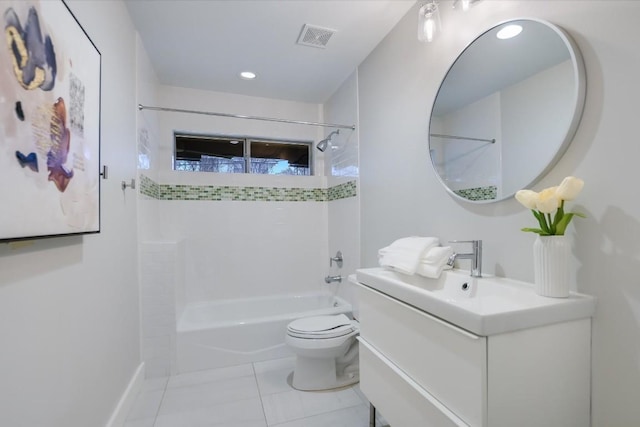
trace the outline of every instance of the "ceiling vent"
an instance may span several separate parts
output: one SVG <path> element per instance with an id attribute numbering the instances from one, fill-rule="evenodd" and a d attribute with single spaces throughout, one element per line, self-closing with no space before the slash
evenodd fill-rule
<path id="1" fill-rule="evenodd" d="M 302 29 L 301 33 L 298 39 L 297 43 L 301 45 L 319 48 L 325 48 L 329 40 L 336 31 L 332 29 L 316 26 L 305 24 Z"/>

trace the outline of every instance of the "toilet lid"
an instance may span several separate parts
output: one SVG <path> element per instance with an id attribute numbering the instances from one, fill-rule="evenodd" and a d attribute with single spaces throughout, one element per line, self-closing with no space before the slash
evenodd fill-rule
<path id="1" fill-rule="evenodd" d="M 302 338 L 311 338 L 315 339 L 332 338 L 349 334 L 353 332 L 355 328 L 350 319 L 343 314 L 330 316 L 318 316 L 299 319 L 290 323 L 288 327 L 288 333 L 292 336 Z"/>

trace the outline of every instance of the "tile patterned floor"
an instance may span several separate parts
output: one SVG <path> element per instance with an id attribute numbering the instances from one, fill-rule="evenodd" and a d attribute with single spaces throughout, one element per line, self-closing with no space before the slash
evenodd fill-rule
<path id="1" fill-rule="evenodd" d="M 369 427 L 369 404 L 357 385 L 337 390 L 317 392 L 302 392 L 291 388 L 287 379 L 294 367 L 295 357 L 178 375 L 172 377 L 147 380 L 128 416 L 125 427 L 291 427 Z M 384 420 L 379 419 L 376 426 L 384 426 Z"/>

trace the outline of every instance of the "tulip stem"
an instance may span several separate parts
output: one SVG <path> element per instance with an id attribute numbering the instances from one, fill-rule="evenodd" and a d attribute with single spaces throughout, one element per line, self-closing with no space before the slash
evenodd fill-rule
<path id="1" fill-rule="evenodd" d="M 542 235 L 549 235 L 550 233 L 549 227 L 548 227 L 546 219 L 543 213 L 532 209 L 531 211 L 538 221 L 540 226 L 540 231 Z"/>
<path id="2" fill-rule="evenodd" d="M 523 228 L 522 231 L 533 232 L 543 236 L 558 235 L 564 235 L 567 227 L 574 216 L 585 218 L 585 215 L 577 212 L 564 212 L 565 201 L 574 200 L 577 195 L 582 189 L 584 182 L 578 178 L 572 177 L 566 177 L 558 187 L 551 187 L 543 190 L 539 193 L 529 190 L 519 190 L 516 194 L 516 198 L 521 204 L 530 209 L 539 224 L 540 228 Z"/>

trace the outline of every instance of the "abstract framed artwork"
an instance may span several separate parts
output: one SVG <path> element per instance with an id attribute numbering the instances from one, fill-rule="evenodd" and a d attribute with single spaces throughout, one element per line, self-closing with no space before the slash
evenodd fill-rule
<path id="1" fill-rule="evenodd" d="M 0 241 L 8 241 L 76 234 L 96 233 L 100 231 L 100 107 L 101 55 L 63 0 L 0 0 L 0 9 L 6 41 L 0 45 Z"/>

